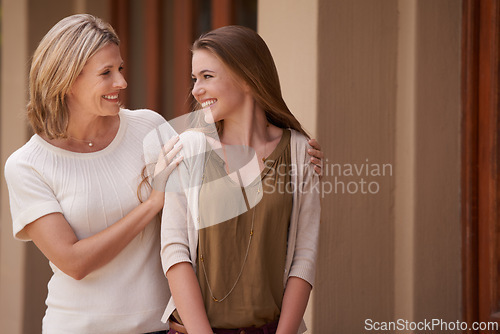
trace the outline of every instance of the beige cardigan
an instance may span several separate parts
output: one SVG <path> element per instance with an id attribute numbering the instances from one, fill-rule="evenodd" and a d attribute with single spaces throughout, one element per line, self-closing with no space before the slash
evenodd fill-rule
<path id="1" fill-rule="evenodd" d="M 180 143 L 184 144 L 180 154 L 184 157 L 183 163 L 171 174 L 167 183 L 164 207 L 161 228 L 161 257 L 164 274 L 176 263 L 187 262 L 191 263 L 196 273 L 196 262 L 198 239 L 197 226 L 198 218 L 198 197 L 205 159 L 206 141 L 204 133 L 189 131 L 180 135 Z M 295 276 L 303 279 L 313 286 L 315 275 L 315 263 L 317 250 L 320 220 L 320 191 L 321 187 L 318 175 L 314 171 L 306 151 L 308 147 L 307 138 L 298 132 L 291 129 L 291 142 L 292 182 L 295 186 L 293 196 L 293 205 L 289 230 L 287 252 L 284 276 L 284 286 L 289 276 Z M 171 297 L 161 321 L 166 322 L 176 307 Z M 303 321 L 298 333 L 303 333 L 306 329 Z"/>

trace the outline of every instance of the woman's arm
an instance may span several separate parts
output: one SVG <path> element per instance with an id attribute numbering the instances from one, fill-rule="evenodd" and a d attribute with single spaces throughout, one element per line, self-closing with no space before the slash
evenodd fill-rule
<path id="1" fill-rule="evenodd" d="M 144 229 L 147 225 L 163 207 L 163 193 L 153 190 L 151 196 L 128 214 L 114 224 L 93 236 L 79 240 L 69 224 L 61 213 L 53 213 L 42 217 L 27 225 L 24 229 L 28 235 L 47 258 L 63 272 L 77 280 L 82 279 L 92 272 L 108 263 L 122 251 L 138 233 Z"/>
<path id="2" fill-rule="evenodd" d="M 48 259 L 63 272 L 77 280 L 85 278 L 88 274 L 110 262 L 114 258 L 143 230 L 162 208 L 164 203 L 164 192 L 157 189 L 165 189 L 166 182 L 171 172 L 182 160 L 182 156 L 172 160 L 182 147 L 172 148 L 179 139 L 174 137 L 167 142 L 159 156 L 155 168 L 153 179 L 153 189 L 148 199 L 112 225 L 91 237 L 79 240 L 68 222 L 61 213 L 52 213 L 41 217 L 24 227 L 24 231 Z"/>
<path id="3" fill-rule="evenodd" d="M 205 334 L 212 333 L 206 312 L 198 280 L 191 261 L 196 261 L 196 237 L 198 232 L 196 228 L 197 212 L 197 199 L 198 192 L 192 189 L 198 189 L 201 184 L 205 158 L 206 142 L 205 135 L 200 132 L 186 132 L 180 136 L 184 146 L 181 152 L 186 158 L 176 171 L 172 174 L 167 183 L 164 208 L 162 217 L 161 234 L 161 248 L 160 252 L 163 268 L 168 281 L 174 304 L 188 333 L 196 333 Z"/>
<path id="4" fill-rule="evenodd" d="M 289 245 L 294 244 L 293 257 L 285 289 L 279 323 L 277 333 L 298 333 L 307 304 L 314 279 L 316 255 L 319 235 L 320 213 L 321 209 L 319 188 L 318 187 L 319 177 L 317 173 L 309 163 L 309 158 L 305 153 L 300 153 L 297 159 L 302 167 L 303 174 L 298 173 L 298 182 L 302 187 L 297 205 L 292 213 L 292 221 L 297 220 L 295 234 L 292 225 L 289 231 L 289 238 L 295 238 L 294 243 L 289 239 Z M 300 137 L 296 140 L 301 140 Z"/>
<path id="5" fill-rule="evenodd" d="M 182 262 L 172 266 L 166 273 L 169 285 L 177 310 L 188 333 L 212 334 L 212 331 L 206 313 L 199 284 L 196 276 L 191 264 L 187 262 Z"/>
<path id="6" fill-rule="evenodd" d="M 283 299 L 281 313 L 276 334 L 282 334 L 297 333 L 300 325 L 302 321 L 312 287 L 308 282 L 300 278 L 292 276 L 288 279 Z"/>

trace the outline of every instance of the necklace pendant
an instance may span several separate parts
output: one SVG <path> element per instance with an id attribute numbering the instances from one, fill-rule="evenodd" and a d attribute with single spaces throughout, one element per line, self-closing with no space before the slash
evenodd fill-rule
<path id="1" fill-rule="evenodd" d="M 93 147 L 94 144 L 91 142 L 89 142 L 88 145 L 89 147 Z"/>
<path id="2" fill-rule="evenodd" d="M 262 160 L 264 163 L 266 159 L 266 157 L 263 157 Z"/>

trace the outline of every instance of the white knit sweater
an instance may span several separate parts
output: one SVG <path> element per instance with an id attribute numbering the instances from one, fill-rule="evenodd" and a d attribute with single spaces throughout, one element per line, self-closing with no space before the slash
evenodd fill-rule
<path id="1" fill-rule="evenodd" d="M 23 229 L 28 224 L 45 215 L 56 212 L 62 213 L 80 240 L 95 234 L 116 222 L 138 205 L 137 190 L 143 165 L 143 139 L 152 130 L 166 122 L 159 114 L 149 110 L 120 110 L 120 126 L 116 136 L 109 146 L 100 151 L 91 153 L 77 153 L 57 148 L 35 135 L 22 147 L 10 156 L 5 167 L 5 176 L 8 184 L 14 236 L 22 240 L 28 239 Z M 53 274 L 48 285 L 47 310 L 43 322 L 43 333 L 142 333 L 160 330 L 167 327 L 159 320 L 170 296 L 167 282 L 162 272 L 159 254 L 159 233 L 157 225 L 151 222 L 122 252 L 106 265 L 79 281 L 65 274 L 51 263 Z M 168 126 L 163 125 L 162 130 L 171 129 L 170 136 L 176 133 Z"/>

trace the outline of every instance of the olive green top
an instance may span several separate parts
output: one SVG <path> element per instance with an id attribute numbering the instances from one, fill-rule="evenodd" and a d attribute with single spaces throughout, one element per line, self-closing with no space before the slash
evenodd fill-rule
<path id="1" fill-rule="evenodd" d="M 218 184 L 210 181 L 223 179 L 232 184 L 232 190 L 226 185 L 225 192 L 230 193 L 236 190 L 243 195 L 246 208 L 245 212 L 221 223 L 204 221 L 204 226 L 210 226 L 199 231 L 197 275 L 209 321 L 213 328 L 237 328 L 254 326 L 258 327 L 279 318 L 284 291 L 283 276 L 286 255 L 287 237 L 292 205 L 290 140 L 290 130 L 283 130 L 282 138 L 273 152 L 267 157 L 264 170 L 260 174 L 261 182 L 257 179 L 249 186 L 244 188 L 227 177 L 224 160 L 216 154 L 206 154 L 206 161 L 204 179 L 200 192 L 200 216 L 202 220 L 213 219 L 219 216 L 221 210 L 232 211 L 235 205 L 231 199 L 238 196 L 216 196 Z M 252 205 L 259 197 L 263 196 L 256 206 Z M 253 233 L 250 237 L 253 224 Z"/>

